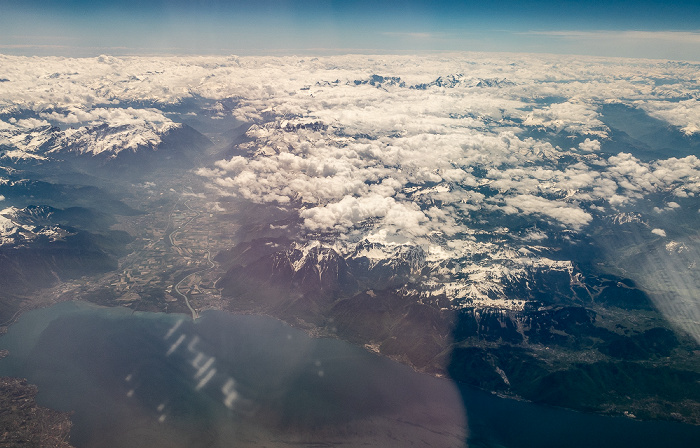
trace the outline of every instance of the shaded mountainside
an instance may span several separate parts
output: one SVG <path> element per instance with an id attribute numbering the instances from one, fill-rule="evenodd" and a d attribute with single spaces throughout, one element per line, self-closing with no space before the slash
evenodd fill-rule
<path id="1" fill-rule="evenodd" d="M 122 180 L 131 180 L 136 179 L 160 169 L 189 169 L 200 162 L 203 156 L 203 151 L 213 143 L 199 132 L 186 124 L 172 124 L 159 130 L 144 126 L 126 124 L 117 126 L 103 123 L 64 131 L 56 127 L 49 126 L 30 130 L 9 140 L 14 143 L 0 145 L 0 160 L 4 166 L 32 170 L 46 174 L 57 170 L 87 173 L 107 179 Z"/>
<path id="2" fill-rule="evenodd" d="M 68 236 L 62 241 L 35 241 L 31 245 L 19 247 L 13 246 L 0 248 L 0 264 L 2 268 L 2 272 L 6 274 L 0 282 L 5 291 L 20 291 L 24 293 L 34 288 L 50 286 L 58 281 L 101 272 L 116 268 L 117 264 L 115 254 L 110 251 L 118 245 L 123 245 L 129 241 L 129 237 L 123 234 L 112 235 L 118 239 L 115 240 L 85 232 L 79 232 Z"/>
<path id="3" fill-rule="evenodd" d="M 127 232 L 110 229 L 118 215 L 134 216 L 143 213 L 127 205 L 118 195 L 124 192 L 108 192 L 103 188 L 91 185 L 67 184 L 22 177 L 27 175 L 38 176 L 37 172 L 10 171 L 12 175 L 0 180 L 0 195 L 4 196 L 3 207 L 0 211 L 0 269 L 4 274 L 0 279 L 0 321 L 4 322 L 12 318 L 20 308 L 23 301 L 38 289 L 53 286 L 62 281 L 93 275 L 116 269 L 117 259 L 127 253 L 127 244 L 133 239 Z"/>
<path id="4" fill-rule="evenodd" d="M 4 203 L 20 207 L 25 207 L 40 204 L 65 209 L 64 214 L 71 213 L 69 220 L 74 223 L 78 212 L 74 207 L 90 208 L 94 214 L 112 214 L 128 216 L 142 213 L 125 204 L 115 193 L 93 185 L 70 184 L 36 179 L 28 179 L 15 176 L 8 179 L 0 179 L 0 195 L 5 197 Z"/>
<path id="5" fill-rule="evenodd" d="M 3 274 L 0 278 L 0 321 L 5 322 L 17 312 L 24 296 L 30 295 L 38 289 L 52 286 L 62 281 L 105 272 L 118 268 L 117 258 L 126 253 L 126 245 L 132 238 L 124 231 L 107 231 L 103 233 L 94 233 L 67 226 L 55 224 L 31 227 L 36 233 L 14 229 L 14 233 L 3 238 L 4 242 L 0 247 L 0 270 Z M 58 216 L 64 215 L 59 210 Z"/>
<path id="6" fill-rule="evenodd" d="M 18 135 L 3 147 L 5 154 L 1 159 L 5 175 L 0 178 L 0 197 L 5 208 L 0 211 L 0 269 L 3 275 L 0 279 L 0 322 L 8 321 L 23 307 L 22 302 L 39 289 L 53 286 L 63 281 L 104 273 L 118 268 L 118 258 L 128 254 L 127 245 L 134 239 L 127 232 L 110 228 L 121 218 L 148 214 L 133 207 L 132 189 L 147 176 L 149 183 L 158 176 L 175 176 L 200 164 L 206 148 L 211 144 L 208 138 L 187 125 L 173 124 L 159 131 L 137 125 L 110 126 L 105 123 L 64 130 L 53 127 L 37 128 Z"/>
<path id="7" fill-rule="evenodd" d="M 447 376 L 473 386 L 542 403 L 587 411 L 617 414 L 630 413 L 641 418 L 665 418 L 700 423 L 700 378 L 693 353 L 698 348 L 691 339 L 677 337 L 653 308 L 648 296 L 629 280 L 589 272 L 583 281 L 558 272 L 534 273 L 526 280 L 506 284 L 504 294 L 527 300 L 521 311 L 475 306 L 457 308 L 444 296 L 426 296 L 412 280 L 422 270 L 421 255 L 409 250 L 401 257 L 372 263 L 349 256 L 344 257 L 331 248 L 315 245 L 303 248 L 280 238 L 248 241 L 220 254 L 217 260 L 230 268 L 218 283 L 231 311 L 266 313 L 324 335 L 337 337 L 365 346 L 424 371 Z"/>
<path id="8" fill-rule="evenodd" d="M 103 177 L 126 176 L 133 178 L 146 175 L 160 169 L 189 169 L 196 165 L 202 157 L 202 151 L 211 145 L 211 141 L 199 132 L 187 125 L 179 125 L 168 130 L 162 134 L 157 142 L 145 142 L 132 150 L 123 150 L 116 153 L 107 151 L 96 154 L 86 152 L 72 151 L 70 146 L 57 153 L 57 158 L 66 162 L 75 170 L 88 172 L 95 170 Z"/>

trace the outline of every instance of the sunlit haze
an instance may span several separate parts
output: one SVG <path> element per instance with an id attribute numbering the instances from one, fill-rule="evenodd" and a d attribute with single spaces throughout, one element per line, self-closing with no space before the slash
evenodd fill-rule
<path id="1" fill-rule="evenodd" d="M 430 2 L 425 0 L 393 1 L 268 1 L 134 1 L 26 1 L 6 0 L 0 4 L 0 53 L 38 55 L 91 56 L 102 54 L 266 54 L 391 53 L 435 51 L 483 51 L 555 53 L 700 60 L 700 4 L 696 2 L 628 1 L 561 2 L 545 1 L 523 2 L 510 0 L 489 2 L 471 1 Z"/>

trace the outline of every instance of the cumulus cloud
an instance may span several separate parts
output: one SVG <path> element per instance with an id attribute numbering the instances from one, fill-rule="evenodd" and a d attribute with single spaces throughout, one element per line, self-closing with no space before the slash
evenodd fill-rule
<path id="1" fill-rule="evenodd" d="M 524 213 L 531 214 L 539 214 L 553 219 L 573 228 L 578 229 L 587 224 L 592 220 L 592 216 L 584 211 L 575 207 L 564 204 L 558 201 L 553 201 L 543 198 L 530 195 L 519 195 L 512 197 L 506 198 L 506 204 Z"/>
<path id="2" fill-rule="evenodd" d="M 697 92 L 697 67 L 661 61 L 625 60 L 572 56 L 460 54 L 448 55 L 401 56 L 265 57 L 92 58 L 82 59 L 0 57 L 7 82 L 0 83 L 0 143 L 11 148 L 36 148 L 47 142 L 31 130 L 50 124 L 60 124 L 63 134 L 94 148 L 106 146 L 90 139 L 90 125 L 124 126 L 125 134 L 112 143 L 121 147 L 156 141 L 158 134 L 175 124 L 165 108 L 186 110 L 190 101 L 219 117 L 228 114 L 248 124 L 246 143 L 238 144 L 236 155 L 196 171 L 219 196 L 235 196 L 255 203 L 290 208 L 299 213 L 302 240 L 323 233 L 352 244 L 366 238 L 388 244 L 422 245 L 431 260 L 465 257 L 473 261 L 457 268 L 463 276 L 491 281 L 538 265 L 569 269 L 540 257 L 532 246 L 549 240 L 539 224 L 581 233 L 601 216 L 634 207 L 636 203 L 655 197 L 662 208 L 700 194 L 700 161 L 696 156 L 649 160 L 629 151 L 612 155 L 600 149 L 612 138 L 600 108 L 612 101 L 634 107 L 691 135 L 699 131 Z M 504 217 L 516 222 L 515 216 L 525 217 L 523 228 L 507 229 L 500 224 Z M 478 238 L 479 233 L 498 236 L 498 243 Z"/>
<path id="3" fill-rule="evenodd" d="M 666 233 L 665 230 L 659 228 L 655 228 L 651 230 L 651 233 L 657 235 L 661 237 L 666 237 Z"/>
<path id="4" fill-rule="evenodd" d="M 39 114 L 44 119 L 63 124 L 102 123 L 106 123 L 113 126 L 118 126 L 149 123 L 154 124 L 168 124 L 173 122 L 160 111 L 153 108 L 137 109 L 132 107 L 122 108 L 98 108 L 70 107 L 60 111 L 43 112 Z"/>
<path id="5" fill-rule="evenodd" d="M 378 68 L 375 60 L 358 65 L 364 74 L 342 68 L 350 60 L 338 57 L 284 66 L 294 74 L 271 70 L 277 81 L 240 98 L 237 117 L 257 123 L 247 132 L 252 142 L 240 147 L 250 154 L 220 161 L 213 168 L 199 170 L 221 194 L 237 195 L 256 202 L 292 203 L 299 200 L 304 204 L 303 221 L 308 230 L 351 228 L 371 222 L 382 226 L 388 210 L 399 205 L 421 211 L 422 234 L 433 232 L 452 234 L 468 231 L 470 219 L 489 211 L 527 214 L 573 230 L 580 230 L 608 205 L 614 208 L 627 206 L 649 194 L 667 190 L 681 196 L 692 192 L 697 169 L 691 165 L 676 173 L 668 170 L 674 161 L 642 162 L 630 154 L 604 155 L 599 150 L 609 131 L 597 110 L 613 92 L 617 99 L 627 96 L 638 105 L 672 92 L 658 91 L 639 81 L 649 70 L 661 77 L 669 68 L 647 63 L 619 64 L 610 61 L 570 59 L 554 68 L 547 60 L 522 59 L 508 66 L 486 57 L 469 67 L 471 76 L 515 79 L 519 82 L 485 92 L 473 83 L 461 82 L 465 60 L 431 60 L 409 67 L 401 57 L 382 58 L 382 73 L 402 82 L 374 86 L 364 81 Z M 522 125 L 555 133 L 564 132 L 585 137 L 568 152 L 546 141 L 525 136 Z M 555 93 L 569 95 L 568 100 L 550 103 L 538 101 Z M 294 90 L 296 79 L 319 80 Z M 431 86 L 429 90 L 411 89 L 411 83 Z M 427 212 L 438 200 L 441 213 Z M 337 65 L 328 72 L 329 60 Z M 562 154 L 571 159 L 562 165 Z M 491 70 L 498 66 L 498 77 Z"/>
<path id="6" fill-rule="evenodd" d="M 681 129 L 687 135 L 697 134 L 700 133 L 700 102 L 696 99 L 688 99 L 688 100 L 676 102 L 664 101 L 643 102 L 638 105 L 650 115 L 666 122 Z"/>
<path id="7" fill-rule="evenodd" d="M 386 197 L 376 194 L 371 194 L 365 197 L 357 198 L 346 195 L 342 200 L 319 207 L 315 207 L 301 211 L 300 215 L 304 220 L 305 225 L 312 230 L 327 230 L 334 229 L 347 231 L 356 225 L 372 218 L 380 219 L 379 227 L 393 229 L 400 233 L 411 235 L 426 234 L 421 226 L 428 221 L 428 217 L 413 203 L 400 203 L 391 197 Z"/>
<path id="8" fill-rule="evenodd" d="M 551 129 L 556 132 L 565 131 L 571 133 L 587 135 L 595 135 L 601 137 L 606 137 L 609 130 L 599 118 L 596 104 L 589 104 L 579 101 L 567 101 L 535 110 L 527 115 L 523 123 L 529 126 L 542 127 Z"/>
<path id="9" fill-rule="evenodd" d="M 397 203 L 415 201 L 424 209 L 435 199 L 462 211 L 476 211 L 484 205 L 514 208 L 512 197 L 523 194 L 561 202 L 561 210 L 578 209 L 577 217 L 591 215 L 581 204 L 603 201 L 621 207 L 654 191 L 669 190 L 681 198 L 697 192 L 696 166 L 671 167 L 672 162 L 643 163 L 630 156 L 601 157 L 599 147 L 608 134 L 598 108 L 610 99 L 635 106 L 690 133 L 696 132 L 697 101 L 674 99 L 692 93 L 697 76 L 691 67 L 648 61 L 622 61 L 600 58 L 511 55 L 506 65 L 501 55 L 465 54 L 449 56 L 422 56 L 419 64 L 414 57 L 386 56 L 340 56 L 321 58 L 271 57 L 233 57 L 38 59 L 0 56 L 8 81 L 0 85 L 0 110 L 30 110 L 36 118 L 0 122 L 4 142 L 28 141 L 29 130 L 50 123 L 84 126 L 103 122 L 111 126 L 140 126 L 140 132 L 158 134 L 173 123 L 158 107 L 133 107 L 135 102 L 159 105 L 178 104 L 193 98 L 211 101 L 220 114 L 226 112 L 222 100 L 235 97 L 236 105 L 231 111 L 237 118 L 257 124 L 249 130 L 251 157 L 223 161 L 199 172 L 224 194 L 237 194 L 253 201 L 287 203 L 298 200 L 315 207 L 324 207 L 348 196 L 360 198 L 373 194 L 394 198 Z M 522 126 L 583 136 L 573 151 L 591 156 L 563 166 L 556 161 L 564 150 L 524 135 Z M 451 190 L 406 196 L 403 187 L 448 182 Z M 285 127 L 318 122 L 326 127 L 289 133 Z M 484 183 L 510 200 L 482 198 Z M 579 226 L 582 221 L 559 216 L 540 214 L 565 225 Z M 489 172 L 486 182 L 473 174 L 475 168 Z M 657 85 L 655 79 L 686 80 Z M 516 81 L 499 83 L 479 83 L 483 79 Z M 431 85 L 427 90 L 410 87 Z"/>
<path id="10" fill-rule="evenodd" d="M 580 143 L 578 147 L 581 151 L 588 152 L 596 152 L 600 150 L 601 144 L 600 146 L 600 141 L 595 139 L 593 140 L 586 138 L 585 141 Z"/>

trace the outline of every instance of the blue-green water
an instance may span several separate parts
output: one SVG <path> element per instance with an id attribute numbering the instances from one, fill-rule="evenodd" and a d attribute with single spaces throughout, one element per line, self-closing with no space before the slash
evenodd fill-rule
<path id="1" fill-rule="evenodd" d="M 71 441 L 77 447 L 174 447 L 309 446 L 463 446 L 469 441 L 469 446 L 545 447 L 700 446 L 700 428 L 665 422 L 641 422 L 583 414 L 504 399 L 415 372 L 401 365 L 338 340 L 315 339 L 274 319 L 257 316 L 238 316 L 220 312 L 206 312 L 196 323 L 179 316 L 100 308 L 82 303 L 66 303 L 24 314 L 0 340 L 0 347 L 9 349 L 12 355 L 0 361 L 0 375 L 24 376 L 39 386 L 38 402 L 57 409 L 74 411 Z"/>

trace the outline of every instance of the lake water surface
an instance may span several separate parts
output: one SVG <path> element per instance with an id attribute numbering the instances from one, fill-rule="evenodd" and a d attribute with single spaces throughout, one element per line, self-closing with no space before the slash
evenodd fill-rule
<path id="1" fill-rule="evenodd" d="M 700 428 L 667 422 L 643 422 L 584 414 L 506 399 L 415 372 L 404 366 L 339 340 L 311 338 L 303 332 L 271 318 L 206 311 L 195 323 L 181 315 L 138 313 L 119 308 L 105 309 L 77 301 L 26 313 L 0 340 L 0 348 L 10 349 L 10 356 L 0 361 L 0 375 L 25 377 L 39 386 L 38 403 L 60 410 L 74 411 L 71 441 L 77 448 L 102 447 L 388 446 L 571 447 L 700 446 Z"/>

